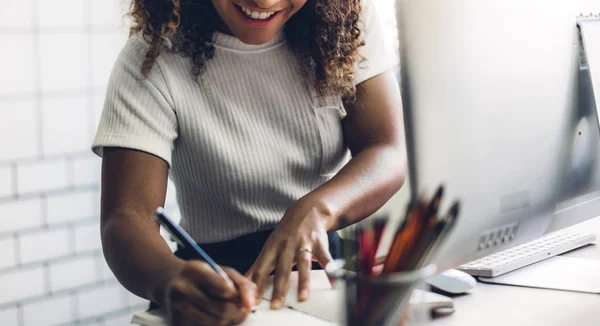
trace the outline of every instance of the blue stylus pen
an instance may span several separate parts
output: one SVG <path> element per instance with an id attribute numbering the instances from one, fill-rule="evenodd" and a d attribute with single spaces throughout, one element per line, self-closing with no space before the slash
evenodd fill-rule
<path id="1" fill-rule="evenodd" d="M 224 271 L 183 229 L 166 216 L 163 207 L 158 207 L 154 214 L 155 220 L 168 231 L 176 242 L 183 247 L 191 250 L 194 254 L 193 258 L 206 261 L 209 265 L 229 283 L 233 285 L 233 283 L 229 277 Z M 253 308 L 252 313 L 256 313 L 256 308 Z"/>
<path id="2" fill-rule="evenodd" d="M 168 217 L 166 215 L 163 208 L 159 207 L 154 214 L 155 220 L 168 231 L 176 242 L 180 245 L 194 253 L 194 257 L 193 258 L 206 261 L 214 270 L 229 282 L 233 284 L 229 277 L 219 265 L 193 240 L 180 226 L 176 224 Z"/>

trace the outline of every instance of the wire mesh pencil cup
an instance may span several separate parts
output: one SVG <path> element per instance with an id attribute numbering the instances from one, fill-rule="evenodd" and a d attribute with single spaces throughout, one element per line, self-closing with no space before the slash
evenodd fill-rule
<path id="1" fill-rule="evenodd" d="M 425 279 L 433 275 L 437 269 L 435 265 L 430 265 L 414 271 L 403 272 L 386 275 L 370 277 L 358 275 L 354 272 L 344 269 L 344 260 L 336 260 L 326 265 L 326 271 L 329 276 L 336 281 L 336 285 L 344 286 L 345 295 L 343 324 L 351 326 L 385 326 L 390 325 L 397 326 L 401 321 L 414 289 L 423 285 Z"/>

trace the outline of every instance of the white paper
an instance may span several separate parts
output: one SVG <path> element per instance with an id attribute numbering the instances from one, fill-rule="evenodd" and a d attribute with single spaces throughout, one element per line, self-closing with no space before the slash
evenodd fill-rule
<path id="1" fill-rule="evenodd" d="M 250 314 L 241 326 L 279 326 L 285 324 L 285 326 L 303 326 L 307 325 L 324 326 L 332 326 L 333 324 L 324 320 L 285 307 L 279 310 L 269 310 L 270 301 L 264 299 L 257 308 L 256 313 Z M 159 310 L 155 310 L 148 312 L 144 311 L 135 313 L 130 323 L 144 326 L 168 326 L 164 312 Z"/>
<path id="2" fill-rule="evenodd" d="M 297 272 L 293 272 L 290 277 L 290 284 L 284 308 L 279 310 L 270 310 L 269 306 L 272 292 L 272 284 L 267 285 L 261 304 L 257 308 L 257 314 L 251 314 L 242 325 L 247 326 L 260 326 L 279 325 L 292 326 L 315 325 L 331 326 L 339 324 L 342 319 L 344 299 L 342 289 L 333 289 L 324 270 L 313 270 L 310 277 L 311 289 L 309 301 L 297 302 L 298 280 Z M 425 304 L 426 308 L 441 307 L 453 308 L 452 299 L 438 294 L 416 290 L 411 297 L 411 308 L 421 308 L 419 304 Z M 137 312 L 131 321 L 146 326 L 167 326 L 164 317 L 160 312 Z"/>
<path id="3" fill-rule="evenodd" d="M 332 323 L 340 323 L 342 319 L 344 311 L 344 293 L 343 289 L 333 289 L 324 271 L 322 270 L 313 270 L 310 277 L 311 285 L 311 290 L 310 299 L 304 302 L 298 302 L 297 298 L 298 286 L 298 280 L 297 273 L 294 271 L 290 277 L 290 284 L 286 299 L 285 306 L 289 307 L 293 309 L 328 321 Z M 453 302 L 451 298 L 430 292 L 422 291 L 417 289 L 413 293 L 410 300 L 410 309 L 453 308 Z M 265 290 L 264 299 L 271 299 L 272 291 L 272 287 L 268 286 Z"/>

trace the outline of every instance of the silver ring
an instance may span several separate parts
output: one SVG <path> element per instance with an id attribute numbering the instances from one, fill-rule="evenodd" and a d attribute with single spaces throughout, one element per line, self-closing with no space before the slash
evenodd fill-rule
<path id="1" fill-rule="evenodd" d="M 307 248 L 299 248 L 298 251 L 301 252 L 305 252 L 309 253 L 313 254 L 312 253 L 311 249 Z"/>

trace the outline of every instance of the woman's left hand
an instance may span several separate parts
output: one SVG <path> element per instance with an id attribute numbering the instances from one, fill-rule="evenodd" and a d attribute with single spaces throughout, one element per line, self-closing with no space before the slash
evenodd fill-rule
<path id="1" fill-rule="evenodd" d="M 316 261 L 323 267 L 333 259 L 329 251 L 329 244 L 327 232 L 330 228 L 334 220 L 334 212 L 323 203 L 316 199 L 312 198 L 308 195 L 299 200 L 287 210 L 284 216 L 265 244 L 257 260 L 246 274 L 257 286 L 257 302 L 261 301 L 267 279 L 270 273 L 275 269 L 271 305 L 271 309 L 278 309 L 283 306 L 289 285 L 289 280 L 293 265 L 297 265 L 298 275 L 298 301 L 306 301 L 309 296 L 310 274 L 312 261 Z"/>

